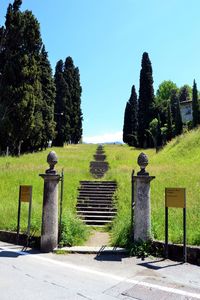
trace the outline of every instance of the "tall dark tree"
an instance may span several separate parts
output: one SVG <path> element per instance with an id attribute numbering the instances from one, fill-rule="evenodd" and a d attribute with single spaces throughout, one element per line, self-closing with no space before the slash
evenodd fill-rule
<path id="1" fill-rule="evenodd" d="M 137 97 L 135 89 L 135 88 L 134 84 L 132 87 L 131 94 L 130 98 L 126 105 L 124 116 L 123 136 L 123 141 L 130 146 L 137 146 L 137 131 L 138 127 L 137 112 Z"/>
<path id="2" fill-rule="evenodd" d="M 48 55 L 45 49 L 45 47 L 43 44 L 42 50 L 40 56 L 40 80 L 42 87 L 42 112 L 44 127 L 43 126 L 42 141 L 42 147 L 46 148 L 48 144 L 48 141 L 52 140 L 55 136 L 55 128 L 54 115 L 55 93 L 55 84 L 52 75 L 52 71 L 51 66 L 48 59 Z"/>
<path id="3" fill-rule="evenodd" d="M 174 124 L 175 126 L 176 118 L 177 103 L 178 101 L 178 94 L 177 89 L 173 89 L 171 94 L 170 101 L 171 110 L 172 118 L 172 124 Z"/>
<path id="4" fill-rule="evenodd" d="M 175 134 L 176 136 L 181 134 L 183 130 L 183 126 L 181 114 L 180 107 L 180 103 L 178 98 L 177 97 L 176 112 L 175 127 Z"/>
<path id="5" fill-rule="evenodd" d="M 53 114 L 54 89 L 50 65 L 47 58 L 47 54 L 44 47 L 41 52 L 42 42 L 39 23 L 31 11 L 20 12 L 21 0 L 15 0 L 13 4 L 9 4 L 6 15 L 5 28 L 0 30 L 0 71 L 1 75 L 0 82 L 0 128 L 1 132 L 0 141 L 1 150 L 5 151 L 6 146 L 9 146 L 11 152 L 14 153 L 37 150 L 46 147 L 48 139 L 52 138 L 54 129 Z"/>
<path id="6" fill-rule="evenodd" d="M 167 116 L 167 130 L 166 135 L 167 141 L 170 141 L 171 140 L 173 136 L 173 132 L 172 119 L 171 107 L 170 103 L 168 103 Z"/>
<path id="7" fill-rule="evenodd" d="M 74 144 L 77 144 L 80 140 L 82 136 L 82 120 L 81 101 L 81 97 L 82 89 L 80 83 L 80 77 L 79 70 L 76 66 L 75 68 L 73 61 L 71 57 L 67 57 L 65 61 L 64 68 L 63 76 L 68 86 L 69 92 L 70 100 L 68 103 L 70 111 L 70 128 L 71 126 L 70 142 Z"/>
<path id="8" fill-rule="evenodd" d="M 162 134 L 161 129 L 161 124 L 160 117 L 158 114 L 157 132 L 157 138 L 156 136 L 157 142 L 157 149 L 158 149 L 163 146 Z"/>
<path id="9" fill-rule="evenodd" d="M 179 91 L 179 102 L 183 102 L 188 101 L 192 98 L 190 97 L 191 91 L 191 87 L 187 85 L 185 85 L 181 87 Z"/>
<path id="10" fill-rule="evenodd" d="M 14 153 L 20 152 L 22 142 L 25 145 L 31 134 L 31 131 L 36 127 L 35 125 L 34 114 L 36 105 L 41 99 L 41 86 L 39 80 L 39 67 L 37 63 L 41 46 L 41 39 L 40 35 L 39 24 L 31 12 L 27 11 L 23 13 L 19 10 L 21 1 L 14 1 L 14 4 L 9 6 L 7 11 L 6 20 L 4 51 L 4 61 L 2 75 L 1 105 L 3 110 L 3 117 L 1 129 L 3 129 L 2 135 L 7 137 L 7 139 Z M 5 149 L 5 141 L 3 146 Z"/>
<path id="11" fill-rule="evenodd" d="M 192 96 L 192 116 L 193 114 L 192 127 L 195 128 L 199 123 L 199 113 L 198 96 L 197 85 L 195 81 L 195 79 L 193 83 Z"/>
<path id="12" fill-rule="evenodd" d="M 54 141 L 54 145 L 59 146 L 63 146 L 65 142 L 69 142 L 70 138 L 71 129 L 70 128 L 70 111 L 71 105 L 69 104 L 70 102 L 70 98 L 68 85 L 65 80 L 63 75 L 63 71 L 64 65 L 62 59 L 57 62 L 54 79 L 55 78 L 56 93 L 55 104 L 55 110 L 56 132 L 56 137 Z"/>
<path id="13" fill-rule="evenodd" d="M 152 69 L 151 62 L 149 58 L 148 53 L 144 52 L 142 58 L 142 66 L 140 74 L 140 79 L 139 98 L 138 105 L 139 103 L 138 112 L 138 138 L 139 146 L 142 147 L 148 147 L 152 146 L 152 140 L 148 135 L 149 124 L 154 117 L 155 113 L 154 96 L 153 82 Z"/>

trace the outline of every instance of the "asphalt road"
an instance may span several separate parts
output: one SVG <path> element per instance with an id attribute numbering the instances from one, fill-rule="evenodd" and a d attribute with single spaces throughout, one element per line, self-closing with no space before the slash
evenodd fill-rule
<path id="1" fill-rule="evenodd" d="M 70 254 L 66 255 L 46 254 L 42 254 L 34 251 L 22 252 L 22 248 L 5 243 L 0 242 L 0 300 L 25 300 L 40 299 L 38 300 L 68 299 L 112 300 L 121 299 L 131 300 L 136 299 L 147 300 L 200 299 L 200 267 L 187 264 L 182 264 L 168 260 L 149 258 L 144 261 L 134 258 L 130 258 L 118 255 L 88 255 Z"/>

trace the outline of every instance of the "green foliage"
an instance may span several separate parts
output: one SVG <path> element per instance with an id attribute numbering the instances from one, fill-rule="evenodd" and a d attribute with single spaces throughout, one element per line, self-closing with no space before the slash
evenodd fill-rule
<path id="1" fill-rule="evenodd" d="M 89 236 L 89 230 L 81 220 L 77 218 L 74 214 L 65 212 L 65 216 L 62 221 L 61 228 L 61 238 L 60 245 L 61 247 L 65 246 L 69 246 L 80 245 L 84 243 L 84 241 L 86 241 Z"/>
<path id="2" fill-rule="evenodd" d="M 136 242 L 129 245 L 129 254 L 132 256 L 136 256 L 143 259 L 148 256 L 150 255 L 159 256 L 159 254 L 152 241 L 150 240 L 146 242 L 140 241 Z"/>
<path id="3" fill-rule="evenodd" d="M 79 69 L 74 67 L 73 61 L 71 57 L 67 57 L 64 64 L 62 60 L 58 61 L 56 66 L 55 77 L 56 91 L 55 112 L 56 130 L 57 134 L 54 143 L 57 146 L 61 146 L 65 143 L 70 143 L 77 144 L 81 140 L 82 134 L 82 123 L 81 100 L 81 95 L 82 89 L 80 85 L 80 80 Z"/>
<path id="4" fill-rule="evenodd" d="M 200 121 L 199 118 L 200 112 L 198 102 L 198 96 L 197 85 L 195 81 L 195 79 L 193 83 L 192 96 L 192 116 L 193 114 L 192 127 L 195 128 L 199 123 L 200 125 Z"/>
<path id="5" fill-rule="evenodd" d="M 39 23 L 30 11 L 20 12 L 20 6 L 22 1 L 16 0 L 8 6 L 6 17 L 5 28 L 1 29 L 0 36 L 1 41 L 0 54 L 0 70 L 1 74 L 0 83 L 0 127 L 1 133 L 0 142 L 1 152 L 5 152 L 7 146 L 9 147 L 10 153 L 19 155 L 21 152 L 34 151 L 46 147 L 49 137 L 53 135 L 54 129 L 52 103 L 54 100 L 54 87 L 50 86 L 48 82 L 52 82 L 50 66 L 44 48 L 41 53 L 42 42 Z"/>
<path id="6" fill-rule="evenodd" d="M 82 88 L 80 84 L 80 77 L 79 70 L 76 66 L 75 68 L 73 61 L 71 57 L 67 57 L 65 61 L 63 75 L 69 89 L 70 105 L 71 105 L 70 110 L 70 132 L 71 130 L 70 138 L 70 142 L 74 144 L 77 144 L 80 140 L 82 136 L 82 119 L 81 102 L 81 98 Z"/>
<path id="7" fill-rule="evenodd" d="M 130 146 L 137 146 L 137 131 L 138 127 L 137 112 L 137 96 L 135 90 L 135 86 L 133 85 L 132 87 L 131 94 L 130 98 L 126 105 L 124 116 L 123 138 L 124 143 L 126 143 Z"/>
<path id="8" fill-rule="evenodd" d="M 173 90 L 177 90 L 178 91 L 177 85 L 173 82 L 169 80 L 168 81 L 164 81 L 160 84 L 156 93 L 156 102 L 159 103 L 164 102 L 162 101 L 170 100 L 171 96 Z"/>
<path id="9" fill-rule="evenodd" d="M 183 126 L 181 114 L 180 108 L 180 104 L 179 99 L 177 99 L 176 110 L 175 128 L 175 134 L 176 136 L 181 134 L 183 130 Z"/>
<path id="10" fill-rule="evenodd" d="M 64 78 L 63 73 L 63 62 L 64 61 L 60 60 L 57 62 L 56 69 L 54 79 L 55 79 L 56 93 L 55 106 L 55 110 L 56 132 L 56 137 L 54 141 L 54 145 L 59 146 L 63 146 L 65 142 L 69 142 L 70 138 L 70 114 L 71 106 L 68 86 Z"/>
<path id="11" fill-rule="evenodd" d="M 192 89 L 189 85 L 185 85 L 181 87 L 179 91 L 179 101 L 182 102 L 188 101 L 191 100 L 192 96 Z"/>
<path id="12" fill-rule="evenodd" d="M 46 148 L 48 144 L 48 141 L 53 140 L 55 133 L 54 111 L 55 93 L 55 86 L 54 81 L 52 75 L 52 71 L 49 60 L 48 59 L 48 55 L 45 49 L 45 46 L 43 45 L 40 56 L 40 70 L 41 68 L 40 80 L 42 87 L 42 107 L 41 107 L 44 126 L 43 125 L 42 140 L 42 147 Z"/>
<path id="13" fill-rule="evenodd" d="M 170 103 L 168 103 L 167 116 L 167 128 L 166 137 L 167 141 L 170 141 L 172 139 L 173 135 L 173 129 L 172 120 L 171 107 Z"/>
<path id="14" fill-rule="evenodd" d="M 138 137 L 139 147 L 148 147 L 152 146 L 151 140 L 146 133 L 146 130 L 150 129 L 149 128 L 149 124 L 151 121 L 155 116 L 155 109 L 154 96 L 153 83 L 152 68 L 148 53 L 144 52 L 142 58 L 142 66 L 140 74 L 140 87 L 139 91 L 138 108 Z"/>

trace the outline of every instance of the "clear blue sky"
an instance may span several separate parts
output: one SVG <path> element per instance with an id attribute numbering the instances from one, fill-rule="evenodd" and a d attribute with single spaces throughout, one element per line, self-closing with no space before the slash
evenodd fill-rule
<path id="1" fill-rule="evenodd" d="M 172 80 L 180 87 L 186 83 L 192 85 L 194 77 L 200 89 L 200 0 L 169 0 L 165 1 L 159 0 L 50 0 L 23 0 L 22 9 L 31 9 L 40 23 L 42 38 L 48 52 L 51 64 L 54 72 L 56 62 L 60 59 L 64 59 L 68 56 L 72 57 L 75 65 L 79 67 L 83 91 L 82 96 L 82 108 L 84 120 L 83 125 L 83 134 L 84 140 L 97 136 L 95 142 L 102 142 L 102 135 L 108 135 L 110 141 L 114 135 L 114 140 L 119 140 L 119 134 L 122 130 L 125 105 L 130 96 L 131 86 L 135 85 L 138 93 L 141 58 L 144 51 L 148 52 L 153 68 L 154 87 L 155 93 L 162 80 Z M 4 18 L 9 1 L 5 0 L 0 0 L 0 24 L 4 24 Z"/>

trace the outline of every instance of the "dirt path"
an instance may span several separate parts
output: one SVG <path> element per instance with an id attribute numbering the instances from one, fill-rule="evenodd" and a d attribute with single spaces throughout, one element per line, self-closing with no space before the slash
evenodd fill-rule
<path id="1" fill-rule="evenodd" d="M 108 233 L 106 232 L 102 232 L 94 230 L 93 230 L 88 240 L 84 245 L 85 246 L 95 247 L 98 246 L 109 246 L 110 243 L 109 242 L 110 238 Z"/>

